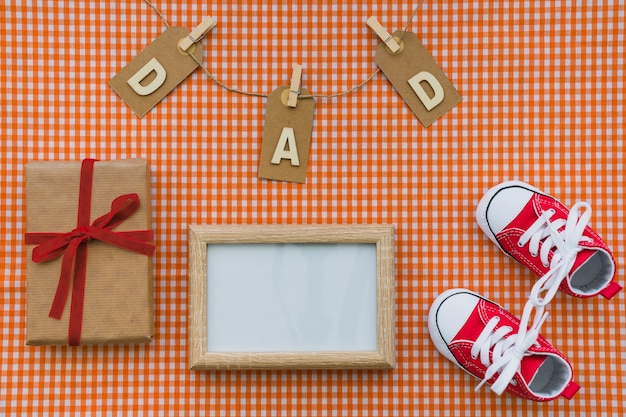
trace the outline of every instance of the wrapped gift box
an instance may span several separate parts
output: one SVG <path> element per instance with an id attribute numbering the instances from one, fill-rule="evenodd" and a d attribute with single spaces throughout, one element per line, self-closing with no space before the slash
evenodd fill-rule
<path id="1" fill-rule="evenodd" d="M 151 341 L 154 331 L 152 257 L 116 246 L 96 239 L 92 239 L 84 243 L 87 254 L 80 344 L 117 343 L 137 343 Z M 77 228 L 79 189 L 81 182 L 81 162 L 60 162 L 34 161 L 26 164 L 26 239 L 29 244 L 29 235 L 45 233 L 67 233 Z M 151 234 L 150 170 L 147 161 L 142 158 L 116 161 L 98 161 L 93 164 L 93 173 L 89 224 L 112 210 L 112 203 L 118 196 L 134 194 L 139 198 L 139 208 L 118 225 L 110 229 L 114 232 L 142 231 Z M 27 345 L 67 345 L 70 311 L 73 303 L 71 286 L 59 320 L 49 316 L 59 280 L 63 256 L 43 262 L 34 262 L 32 258 L 33 249 L 38 245 L 27 244 Z"/>

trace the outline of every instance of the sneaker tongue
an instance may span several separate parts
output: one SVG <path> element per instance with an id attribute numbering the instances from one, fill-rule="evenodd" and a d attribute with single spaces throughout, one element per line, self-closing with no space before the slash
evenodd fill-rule
<path id="1" fill-rule="evenodd" d="M 577 255 L 569 277 L 566 282 L 571 291 L 577 294 L 586 295 L 592 295 L 605 287 L 612 277 L 602 269 L 605 268 L 598 252 L 593 249 L 587 249 L 579 252 Z"/>
<path id="2" fill-rule="evenodd" d="M 545 361 L 547 357 L 543 355 L 530 355 L 524 357 L 521 362 L 520 367 L 520 373 L 523 379 L 527 385 L 530 385 L 537 372 L 541 366 Z"/>
<path id="3" fill-rule="evenodd" d="M 577 254 L 576 259 L 572 268 L 573 271 L 576 271 L 590 259 L 596 252 L 595 250 L 589 249 L 584 249 L 586 250 L 582 250 Z"/>

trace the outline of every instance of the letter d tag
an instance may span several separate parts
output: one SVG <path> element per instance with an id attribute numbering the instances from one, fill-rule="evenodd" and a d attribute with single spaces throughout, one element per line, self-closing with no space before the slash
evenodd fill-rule
<path id="1" fill-rule="evenodd" d="M 305 183 L 307 172 L 314 116 L 315 102 L 313 98 L 298 99 L 296 107 L 288 107 L 289 86 L 280 86 L 269 95 L 262 140 L 258 175 L 260 178 L 301 183 Z M 304 95 L 310 94 L 306 89 L 302 88 L 300 93 Z"/>
<path id="2" fill-rule="evenodd" d="M 376 63 L 423 125 L 424 127 L 428 127 L 461 101 L 462 97 L 431 55 L 414 33 L 407 32 L 399 43 L 401 48 L 396 54 L 392 53 L 383 42 L 376 47 Z M 403 31 L 398 31 L 393 34 L 394 39 L 399 40 Z"/>
<path id="3" fill-rule="evenodd" d="M 178 47 L 178 42 L 183 38 L 187 37 L 190 33 L 187 29 L 178 27 L 170 27 L 158 37 L 108 82 L 110 86 L 132 110 L 140 118 L 146 114 L 199 66 L 186 52 L 182 52 Z M 196 43 L 189 50 L 200 62 L 202 55 L 202 49 L 200 43 Z"/>

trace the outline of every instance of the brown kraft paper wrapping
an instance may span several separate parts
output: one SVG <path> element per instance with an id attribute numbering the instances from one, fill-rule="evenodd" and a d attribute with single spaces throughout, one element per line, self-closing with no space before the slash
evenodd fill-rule
<path id="1" fill-rule="evenodd" d="M 149 342 L 154 335 L 152 257 L 136 253 L 92 239 L 87 245 L 87 267 L 81 340 L 81 344 Z M 76 228 L 81 161 L 63 162 L 34 161 L 26 164 L 26 232 L 69 232 Z M 150 171 L 146 159 L 124 160 L 95 162 L 91 208 L 91 221 L 110 211 L 112 201 L 120 195 L 135 193 L 140 197 L 140 208 L 113 231 L 148 230 L 152 228 L 151 219 Z M 27 245 L 27 345 L 67 345 L 71 297 L 71 287 L 61 320 L 50 318 L 49 314 L 59 280 L 62 257 L 46 262 L 36 263 L 32 261 L 32 252 L 35 245 Z"/>

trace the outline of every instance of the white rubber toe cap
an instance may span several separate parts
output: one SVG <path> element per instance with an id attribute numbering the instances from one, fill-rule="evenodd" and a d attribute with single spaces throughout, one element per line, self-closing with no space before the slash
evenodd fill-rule
<path id="1" fill-rule="evenodd" d="M 500 232 L 517 217 L 535 193 L 540 191 L 525 183 L 518 181 L 508 181 L 497 185 L 488 190 L 479 202 L 476 214 L 476 218 L 479 225 L 485 234 L 493 241 L 497 243 L 494 236 Z"/>
<path id="2" fill-rule="evenodd" d="M 475 293 L 465 289 L 452 289 L 446 291 L 438 296 L 430 307 L 428 322 L 430 335 L 433 342 L 440 353 L 450 360 L 458 364 L 448 348 L 449 344 L 459 332 L 475 309 L 481 297 Z"/>

